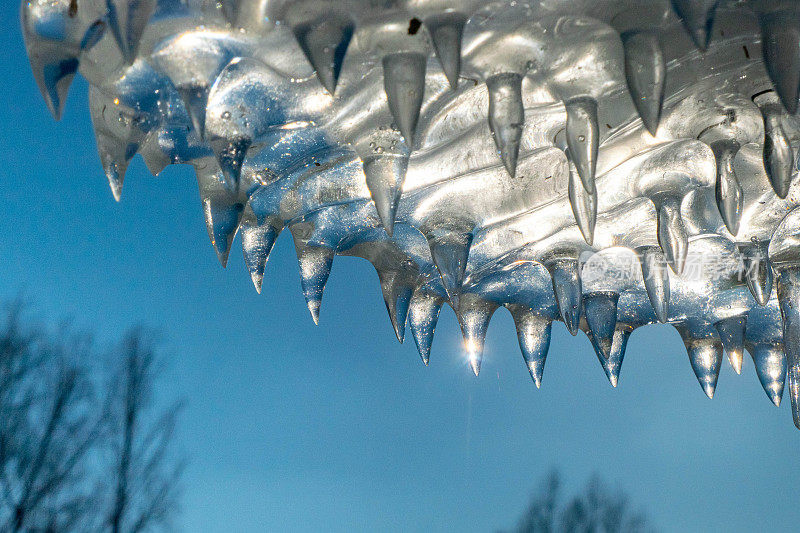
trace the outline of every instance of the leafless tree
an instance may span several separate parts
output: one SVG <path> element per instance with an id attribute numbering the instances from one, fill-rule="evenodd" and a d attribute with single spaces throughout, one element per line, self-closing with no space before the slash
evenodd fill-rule
<path id="1" fill-rule="evenodd" d="M 561 483 L 559 473 L 554 470 L 547 476 L 539 493 L 534 496 L 516 528 L 516 533 L 642 533 L 652 531 L 644 514 L 632 510 L 627 497 L 623 494 L 608 489 L 597 476 L 591 478 L 582 492 L 565 502 L 561 499 Z"/>
<path id="2" fill-rule="evenodd" d="M 164 524 L 174 511 L 178 469 L 168 451 L 177 412 L 176 408 L 162 409 L 152 402 L 155 353 L 143 330 L 132 330 L 119 349 L 112 351 L 118 366 L 110 379 L 101 380 L 92 364 L 98 359 L 88 336 L 69 334 L 65 328 L 54 334 L 29 325 L 23 316 L 23 306 L 17 302 L 10 306 L 0 327 L 0 531 L 34 531 L 38 532 L 95 531 L 131 532 L 148 530 Z"/>

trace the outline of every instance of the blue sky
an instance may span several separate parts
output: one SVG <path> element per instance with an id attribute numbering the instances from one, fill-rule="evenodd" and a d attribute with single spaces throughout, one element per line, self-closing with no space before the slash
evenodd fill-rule
<path id="1" fill-rule="evenodd" d="M 761 389 L 749 357 L 740 377 L 725 363 L 714 400 L 707 400 L 696 380 L 677 332 L 667 326 L 652 326 L 633 333 L 617 390 L 609 385 L 586 337 L 570 337 L 561 323 L 556 324 L 541 391 L 535 389 L 521 359 L 510 315 L 497 312 L 489 329 L 485 361 L 479 379 L 469 371 L 460 351 L 460 335 L 452 310 L 443 310 L 428 369 L 421 364 L 410 336 L 405 345 L 397 345 L 372 267 L 363 260 L 337 257 L 323 302 L 320 327 L 314 327 L 301 294 L 293 247 L 287 231 L 270 256 L 261 297 L 254 291 L 236 242 L 227 270 L 221 268 L 206 235 L 195 178 L 189 167 L 169 167 L 158 179 L 151 177 L 138 156 L 129 168 L 121 204 L 115 203 L 101 171 L 88 114 L 85 81 L 74 83 L 62 122 L 53 122 L 33 82 L 18 27 L 17 2 L 2 2 L 0 14 L 7 23 L 1 31 L 0 160 L 0 297 L 11 298 L 22 292 L 47 321 L 72 316 L 77 324 L 95 330 L 101 341 L 112 341 L 133 323 L 144 322 L 163 331 L 170 363 L 164 382 L 167 394 L 187 401 L 177 439 L 190 461 L 184 480 L 183 512 L 177 523 L 186 531 L 302 531 L 306 530 L 489 531 L 513 526 L 539 482 L 552 466 L 562 470 L 568 488 L 577 488 L 594 472 L 629 493 L 663 531 L 792 530 L 800 520 L 800 433 L 793 427 L 787 403 L 775 409 Z"/>

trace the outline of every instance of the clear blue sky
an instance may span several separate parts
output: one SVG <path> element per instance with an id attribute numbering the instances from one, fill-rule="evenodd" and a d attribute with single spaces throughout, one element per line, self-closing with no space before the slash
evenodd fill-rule
<path id="1" fill-rule="evenodd" d="M 74 83 L 62 122 L 53 122 L 33 82 L 18 27 L 17 1 L 2 2 L 0 139 L 0 298 L 23 294 L 49 321 L 72 316 L 79 325 L 94 328 L 102 342 L 114 339 L 133 323 L 143 321 L 164 331 L 171 362 L 165 383 L 169 393 L 187 400 L 178 440 L 189 460 L 180 526 L 186 531 L 223 532 L 331 530 L 486 531 L 512 527 L 549 467 L 562 469 L 568 488 L 577 488 L 594 472 L 629 493 L 662 530 L 795 530 L 800 522 L 800 433 L 793 427 L 787 403 L 775 409 L 761 389 L 749 357 L 740 377 L 725 363 L 714 400 L 708 401 L 695 379 L 678 334 L 666 325 L 638 330 L 630 340 L 618 390 L 609 385 L 586 337 L 570 337 L 561 323 L 556 324 L 542 389 L 536 390 L 521 360 L 510 316 L 503 310 L 491 321 L 482 373 L 476 380 L 460 354 L 460 335 L 452 310 L 443 310 L 429 368 L 422 366 L 410 337 L 404 346 L 396 343 L 371 265 L 355 258 L 337 258 L 323 302 L 320 327 L 313 326 L 300 291 L 296 261 L 289 233 L 281 237 L 269 261 L 262 296 L 255 294 L 236 242 L 227 270 L 221 268 L 206 235 L 195 178 L 188 167 L 169 167 L 158 180 L 149 175 L 138 156 L 130 167 L 120 205 L 114 202 L 100 168 L 88 113 L 85 81 Z"/>

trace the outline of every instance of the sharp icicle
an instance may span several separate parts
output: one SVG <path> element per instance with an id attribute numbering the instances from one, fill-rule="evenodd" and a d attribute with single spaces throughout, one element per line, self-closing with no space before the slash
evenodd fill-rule
<path id="1" fill-rule="evenodd" d="M 695 44 L 702 51 L 706 51 L 710 42 L 715 12 L 719 0 L 672 0 L 673 7 L 680 18 Z"/>
<path id="2" fill-rule="evenodd" d="M 294 241 L 300 270 L 302 291 L 313 320 L 315 324 L 319 324 L 319 313 L 325 285 L 330 274 L 335 253 L 331 248 L 309 245 L 293 233 Z"/>
<path id="3" fill-rule="evenodd" d="M 262 224 L 258 224 L 251 210 L 247 207 L 240 227 L 244 260 L 256 290 L 260 294 L 266 265 L 269 255 L 280 232 L 272 220 L 268 220 Z"/>
<path id="4" fill-rule="evenodd" d="M 128 64 L 132 64 L 135 60 L 137 55 L 140 41 L 149 20 L 156 8 L 157 0 L 106 0 L 108 12 L 107 17 L 109 26 L 123 57 Z"/>
<path id="5" fill-rule="evenodd" d="M 574 162 L 580 177 L 587 191 L 593 193 L 599 143 L 599 131 L 597 113 L 597 103 L 593 98 L 585 96 L 579 96 L 566 101 L 565 105 L 567 114 L 566 129 L 566 137 L 570 160 Z"/>
<path id="6" fill-rule="evenodd" d="M 619 294 L 611 292 L 598 292 L 585 295 L 583 299 L 584 313 L 588 326 L 604 359 L 608 359 L 611 354 L 613 339 L 617 321 L 617 303 L 619 298 Z"/>
<path id="7" fill-rule="evenodd" d="M 485 338 L 491 317 L 496 307 L 483 301 L 471 294 L 466 294 L 460 301 L 458 313 L 464 341 L 464 348 L 469 366 L 475 375 L 479 375 L 483 357 Z"/>
<path id="8" fill-rule="evenodd" d="M 774 191 L 779 198 L 784 199 L 788 196 L 791 183 L 794 163 L 794 155 L 789 139 L 783 126 L 783 118 L 784 112 L 780 103 L 776 98 L 768 98 L 775 93 L 768 93 L 762 96 L 764 102 L 756 98 L 762 112 L 765 133 L 763 149 L 763 156 L 764 168 Z"/>
<path id="9" fill-rule="evenodd" d="M 760 13 L 759 18 L 762 35 L 762 52 L 767 71 L 780 98 L 786 110 L 793 115 L 797 113 L 800 93 L 800 9 L 796 8 L 777 9 Z"/>
<path id="10" fill-rule="evenodd" d="M 658 206 L 658 221 L 657 234 L 659 243 L 669 265 L 676 274 L 680 275 L 684 268 L 688 246 L 688 234 L 680 214 L 680 204 L 678 199 L 674 197 L 668 197 L 663 199 Z"/>
<path id="11" fill-rule="evenodd" d="M 443 285 L 450 299 L 456 306 L 462 283 L 465 276 L 469 252 L 473 237 L 472 233 L 464 233 L 453 231 L 445 231 L 432 236 L 428 240 L 433 260 L 440 274 Z"/>
<path id="12" fill-rule="evenodd" d="M 441 299 L 435 296 L 426 294 L 415 294 L 411 299 L 408 317 L 408 321 L 419 353 L 423 363 L 428 366 L 429 362 L 431 345 L 442 304 Z"/>
<path id="13" fill-rule="evenodd" d="M 449 12 L 425 18 L 425 24 L 431 36 L 435 52 L 444 73 L 452 89 L 457 89 L 461 66 L 461 44 L 464 25 L 467 19 L 463 14 L 456 12 Z"/>
<path id="14" fill-rule="evenodd" d="M 741 374 L 743 359 L 745 330 L 746 328 L 746 316 L 737 316 L 721 320 L 715 323 L 715 327 L 720 337 L 721 341 L 730 363 L 736 373 Z"/>
<path id="15" fill-rule="evenodd" d="M 409 305 L 413 292 L 413 288 L 399 281 L 399 272 L 388 272 L 378 271 L 378 275 L 385 304 L 395 333 L 397 338 L 400 343 L 404 343 L 406 320 L 409 309 Z"/>
<path id="16" fill-rule="evenodd" d="M 415 132 L 421 108 L 425 86 L 426 57 L 422 54 L 417 52 L 399 52 L 384 56 L 383 61 L 384 87 L 391 113 L 409 148 L 413 145 Z"/>
<path id="17" fill-rule="evenodd" d="M 489 125 L 502 162 L 511 177 L 515 177 L 517 163 L 524 124 L 524 109 L 521 90 L 522 77 L 518 74 L 510 73 L 492 75 L 486 80 L 486 84 L 489 96 Z"/>
<path id="18" fill-rule="evenodd" d="M 715 194 L 718 208 L 724 223 L 731 234 L 737 236 L 741 219 L 744 193 L 734 171 L 734 158 L 739 149 L 739 144 L 732 140 L 721 140 L 710 144 L 716 158 L 717 172 L 717 177 Z"/>
<path id="19" fill-rule="evenodd" d="M 751 293 L 758 304 L 762 306 L 767 305 L 769 299 L 772 291 L 773 281 L 773 272 L 768 257 L 768 250 L 767 252 L 768 241 L 756 242 L 738 246 L 743 260 L 742 266 L 747 285 Z"/>
<path id="20" fill-rule="evenodd" d="M 712 338 L 694 340 L 690 339 L 685 341 L 686 346 L 692 368 L 704 392 L 709 398 L 713 398 L 718 379 L 723 353 L 723 348 L 721 342 Z"/>
<path id="21" fill-rule="evenodd" d="M 239 228 L 243 214 L 243 205 L 230 195 L 221 183 L 221 177 L 219 172 L 213 172 L 206 163 L 203 167 L 198 163 L 195 167 L 207 230 L 212 244 L 216 252 L 221 265 L 225 268 L 234 238 Z"/>
<path id="22" fill-rule="evenodd" d="M 597 192 L 595 188 L 590 194 L 583 186 L 574 165 L 570 162 L 570 170 L 568 188 L 568 195 L 571 207 L 577 224 L 585 240 L 590 246 L 593 244 L 594 234 L 597 216 Z"/>
<path id="23" fill-rule="evenodd" d="M 653 246 L 649 246 L 637 250 L 640 261 L 645 287 L 652 307 L 659 322 L 666 323 L 669 317 L 670 281 L 668 272 L 667 261 L 661 248 Z"/>
<path id="24" fill-rule="evenodd" d="M 391 237 L 393 233 L 397 209 L 402 193 L 402 186 L 404 181 L 408 163 L 408 155 L 383 154 L 363 158 L 363 168 L 366 178 L 366 183 L 380 219 L 387 233 Z"/>
<path id="25" fill-rule="evenodd" d="M 308 23 L 296 25 L 293 29 L 296 38 L 301 48 L 314 69 L 321 83 L 330 94 L 334 94 L 347 50 L 354 31 L 354 23 L 346 17 L 334 13 L 324 20 L 314 20 Z"/>
<path id="26" fill-rule="evenodd" d="M 561 258 L 550 261 L 546 266 L 552 277 L 553 288 L 560 315 L 568 330 L 573 336 L 577 335 L 582 307 L 582 290 L 578 260 L 570 258 Z"/>
<path id="27" fill-rule="evenodd" d="M 748 346 L 748 350 L 752 357 L 758 378 L 767 396 L 774 405 L 779 406 L 782 398 L 786 374 L 786 359 L 781 345 L 769 344 L 757 344 L 753 346 Z"/>
<path id="28" fill-rule="evenodd" d="M 625 56 L 625 72 L 628 88 L 636 108 L 645 126 L 651 134 L 655 137 L 660 118 L 663 104 L 666 75 L 666 63 L 658 35 L 655 31 L 634 31 L 623 33 L 621 37 Z"/>
<path id="29" fill-rule="evenodd" d="M 590 331 L 588 334 L 602 367 L 612 387 L 617 387 L 622 363 L 623 362 L 628 340 L 633 330 L 630 326 L 619 324 L 615 329 L 610 344 L 610 349 L 606 355 L 599 344 L 598 340 Z"/>
<path id="30" fill-rule="evenodd" d="M 551 338 L 551 321 L 537 314 L 530 309 L 519 306 L 509 307 L 514 319 L 520 348 L 527 368 L 537 388 L 541 387 L 542 378 Z"/>
<path id="31" fill-rule="evenodd" d="M 800 429 L 800 268 L 792 266 L 780 270 L 777 274 L 777 290 L 779 303 L 783 321 L 783 341 L 787 364 L 788 384 L 794 425 Z"/>

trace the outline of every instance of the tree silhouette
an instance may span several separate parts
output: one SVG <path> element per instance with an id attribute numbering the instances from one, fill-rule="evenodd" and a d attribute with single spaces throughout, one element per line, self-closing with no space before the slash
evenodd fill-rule
<path id="1" fill-rule="evenodd" d="M 560 474 L 554 469 L 546 477 L 539 492 L 532 498 L 515 531 L 519 533 L 642 533 L 652 531 L 644 514 L 632 510 L 627 497 L 623 493 L 609 490 L 597 476 L 593 476 L 588 482 L 582 492 L 566 501 L 562 500 Z"/>
<path id="2" fill-rule="evenodd" d="M 152 401 L 152 389 L 156 379 L 154 346 L 143 329 L 132 330 L 121 344 L 110 353 L 115 364 L 103 365 L 110 375 L 102 380 L 90 365 L 98 359 L 89 336 L 69 334 L 65 328 L 54 334 L 28 324 L 23 318 L 23 306 L 18 301 L 10 306 L 0 327 L 0 531 L 92 531 L 133 532 L 150 530 L 168 523 L 176 508 L 176 490 L 180 469 L 169 447 L 178 408 L 159 409 Z"/>

